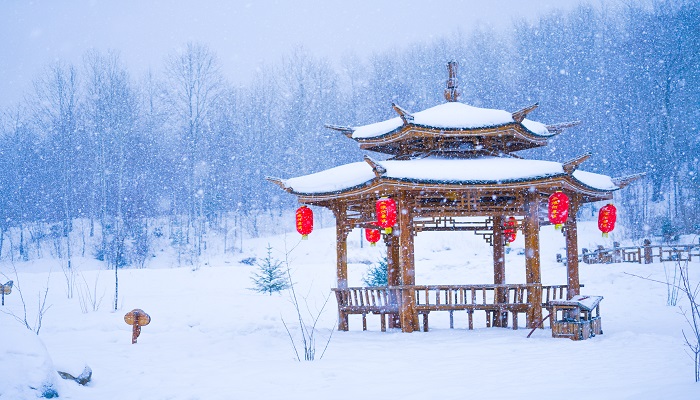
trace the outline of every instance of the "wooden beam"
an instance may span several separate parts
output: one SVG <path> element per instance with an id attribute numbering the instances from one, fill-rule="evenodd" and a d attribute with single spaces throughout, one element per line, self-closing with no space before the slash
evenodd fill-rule
<path id="1" fill-rule="evenodd" d="M 293 192 L 292 191 L 292 188 L 287 187 L 283 180 L 279 178 L 267 176 L 265 179 L 270 182 L 278 186 L 285 191 L 289 193 Z"/>
<path id="2" fill-rule="evenodd" d="M 505 284 L 505 236 L 503 231 L 503 227 L 505 222 L 505 217 L 501 215 L 493 216 L 492 241 L 494 272 L 494 284 Z M 496 316 L 494 323 L 494 327 L 507 327 L 507 312 L 505 315 L 499 312 Z M 507 298 L 507 292 L 502 288 L 495 288 L 495 297 L 497 302 L 501 303 L 505 303 Z"/>
<path id="3" fill-rule="evenodd" d="M 367 155 L 364 155 L 364 161 L 371 166 L 374 173 L 376 177 L 381 177 L 386 171 L 386 169 L 377 162 Z"/>
<path id="4" fill-rule="evenodd" d="M 541 305 L 542 299 L 541 284 L 540 261 L 539 230 L 540 229 L 538 212 L 540 205 L 540 200 L 538 192 L 528 193 L 525 208 L 526 215 L 523 221 L 523 230 L 525 241 L 526 283 L 536 285 L 536 289 L 528 290 L 528 297 L 527 301 L 531 306 L 526 315 L 526 323 L 528 328 L 532 329 L 538 326 L 542 318 L 542 312 Z"/>
<path id="5" fill-rule="evenodd" d="M 522 122 L 529 113 L 538 107 L 539 103 L 536 103 L 532 105 L 524 108 L 513 113 L 512 112 L 512 117 L 515 122 L 520 123 Z"/>
<path id="6" fill-rule="evenodd" d="M 399 270 L 399 256 L 398 237 L 391 234 L 383 236 L 387 247 L 387 286 L 401 286 Z M 388 314 L 389 318 L 389 328 L 401 328 L 401 321 L 398 314 Z M 393 290 L 389 292 L 389 304 L 398 308 L 398 299 L 397 292 Z"/>
<path id="7" fill-rule="evenodd" d="M 348 287 L 347 282 L 347 238 L 349 231 L 347 224 L 347 213 L 345 205 L 336 203 L 332 209 L 336 220 L 336 245 L 337 261 L 336 265 L 337 285 L 337 289 L 345 289 Z M 348 322 L 348 314 L 339 310 L 338 319 L 338 331 L 346 331 L 349 329 Z"/>
<path id="8" fill-rule="evenodd" d="M 572 198 L 569 215 L 564 227 L 566 240 L 567 268 L 567 282 L 568 290 L 567 299 L 571 299 L 575 295 L 580 294 L 579 266 L 578 259 L 577 227 L 576 216 L 579 206 L 578 199 Z"/>
<path id="9" fill-rule="evenodd" d="M 588 152 L 564 163 L 563 164 L 563 168 L 566 173 L 570 175 L 578 168 L 578 166 L 587 160 L 591 157 L 591 154 L 592 153 Z"/>
<path id="10" fill-rule="evenodd" d="M 404 124 L 405 125 L 414 121 L 414 116 L 410 113 L 401 107 L 394 103 L 392 103 L 392 108 L 398 113 L 402 120 Z"/>
<path id="11" fill-rule="evenodd" d="M 612 178 L 613 183 L 620 188 L 623 188 L 627 186 L 631 183 L 639 179 L 643 178 L 646 174 L 647 173 L 637 173 L 639 174 L 635 174 L 621 177 Z"/>
<path id="12" fill-rule="evenodd" d="M 559 134 L 565 129 L 575 126 L 579 125 L 582 121 L 569 121 L 571 122 L 566 122 L 562 123 L 547 125 L 546 127 L 549 132 L 555 134 Z"/>
<path id="13" fill-rule="evenodd" d="M 411 199 L 403 192 L 398 198 L 397 211 L 398 239 L 400 276 L 403 287 L 399 312 L 402 332 L 410 333 L 418 329 L 418 317 L 415 305 L 415 289 L 411 288 L 415 285 L 415 274 L 413 232 L 412 226 L 413 210 Z"/>

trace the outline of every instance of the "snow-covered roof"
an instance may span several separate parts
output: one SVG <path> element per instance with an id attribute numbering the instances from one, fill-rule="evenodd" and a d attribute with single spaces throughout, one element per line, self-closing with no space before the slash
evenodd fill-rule
<path id="1" fill-rule="evenodd" d="M 411 124 L 419 126 L 453 130 L 466 129 L 476 129 L 501 126 L 515 123 L 512 113 L 502 110 L 480 108 L 457 102 L 447 102 L 412 114 L 413 118 Z M 366 139 L 375 138 L 395 131 L 403 126 L 403 121 L 399 116 L 385 121 L 353 128 L 352 139 Z M 535 136 L 549 137 L 553 135 L 544 124 L 531 120 L 525 119 L 520 123 Z"/>
<path id="2" fill-rule="evenodd" d="M 485 157 L 470 159 L 462 159 L 431 157 L 414 160 L 390 160 L 376 162 L 387 171 L 382 174 L 383 178 L 423 183 L 482 184 L 496 184 L 525 181 L 566 175 L 561 163 L 546 161 L 499 157 Z M 313 174 L 292 178 L 282 181 L 287 188 L 297 194 L 317 194 L 339 192 L 366 184 L 377 178 L 372 168 L 367 162 L 358 162 L 340 166 Z M 609 176 L 576 170 L 572 176 L 583 185 L 598 191 L 609 191 L 618 189 Z"/>

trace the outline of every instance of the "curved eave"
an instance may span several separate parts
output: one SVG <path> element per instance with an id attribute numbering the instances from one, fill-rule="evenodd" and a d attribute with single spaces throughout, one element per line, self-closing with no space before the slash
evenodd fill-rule
<path id="1" fill-rule="evenodd" d="M 543 135 L 528 130 L 522 123 L 511 122 L 502 124 L 475 128 L 443 128 L 411 123 L 405 124 L 387 133 L 372 137 L 354 138 L 360 145 L 360 149 L 375 150 L 391 154 L 400 152 L 401 143 L 405 143 L 414 140 L 433 139 L 437 140 L 444 139 L 450 140 L 461 139 L 465 142 L 481 139 L 496 138 L 500 140 L 508 137 L 509 146 L 504 146 L 501 150 L 516 151 L 547 145 L 547 139 L 557 134 Z M 427 148 L 424 150 L 438 150 L 431 148 Z"/>
<path id="2" fill-rule="evenodd" d="M 379 177 L 354 186 L 335 191 L 319 193 L 311 193 L 297 192 L 290 188 L 289 192 L 297 196 L 301 203 L 322 205 L 338 200 L 369 196 L 377 197 L 379 193 L 390 193 L 398 189 L 417 192 L 424 191 L 437 191 L 468 190 L 489 192 L 498 190 L 503 191 L 518 191 L 529 190 L 534 187 L 538 190 L 545 191 L 555 188 L 577 194 L 583 202 L 610 200 L 614 191 L 620 188 L 602 189 L 590 186 L 570 175 L 565 173 L 554 174 L 530 178 L 511 179 L 498 181 L 482 181 L 478 180 L 460 181 L 433 180 Z"/>

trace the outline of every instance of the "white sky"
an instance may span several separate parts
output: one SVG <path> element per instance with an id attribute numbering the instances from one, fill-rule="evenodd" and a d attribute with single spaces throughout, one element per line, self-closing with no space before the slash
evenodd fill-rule
<path id="1" fill-rule="evenodd" d="M 458 31 L 468 32 L 474 24 L 490 24 L 504 29 L 515 18 L 530 18 L 556 8 L 571 9 L 582 0 L 481 0 L 400 1 L 378 0 L 303 0 L 299 1 L 265 0 L 261 1 L 187 0 L 38 0 L 34 1 L 0 0 L 0 108 L 17 102 L 46 65 L 58 60 L 80 64 L 82 55 L 91 47 L 100 50 L 117 49 L 133 74 L 137 76 L 150 67 L 157 71 L 161 69 L 164 56 L 190 40 L 207 44 L 219 57 L 226 77 L 233 83 L 245 84 L 262 63 L 274 63 L 297 46 L 303 46 L 310 54 L 335 59 L 350 53 L 362 55 L 454 33 Z"/>

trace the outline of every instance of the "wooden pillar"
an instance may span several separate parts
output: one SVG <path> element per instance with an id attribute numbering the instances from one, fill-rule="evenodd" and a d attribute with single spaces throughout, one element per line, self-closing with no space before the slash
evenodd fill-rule
<path id="1" fill-rule="evenodd" d="M 392 234 L 383 236 L 387 247 L 387 286 L 398 286 L 401 284 L 399 270 L 399 255 L 398 238 Z M 389 314 L 389 328 L 401 328 L 399 314 Z M 396 291 L 389 291 L 389 304 L 398 306 L 398 297 Z"/>
<path id="2" fill-rule="evenodd" d="M 493 253 L 494 275 L 494 284 L 505 284 L 505 236 L 503 232 L 503 228 L 505 220 L 504 216 L 493 216 L 493 230 L 492 245 Z M 507 313 L 500 313 L 494 320 L 494 326 L 499 327 L 507 327 Z M 496 288 L 495 295 L 497 302 L 505 304 L 507 293 L 503 288 Z"/>
<path id="3" fill-rule="evenodd" d="M 346 209 L 344 205 L 341 205 L 333 209 L 336 221 L 336 241 L 337 261 L 336 265 L 337 281 L 337 289 L 345 289 L 348 287 L 347 282 L 347 238 L 349 231 L 347 227 Z M 348 316 L 346 313 L 339 310 L 338 321 L 338 331 L 348 331 Z"/>
<path id="4" fill-rule="evenodd" d="M 414 252 L 412 219 L 413 215 L 412 205 L 410 199 L 403 193 L 398 200 L 397 208 L 398 248 L 399 271 L 401 283 L 403 287 L 399 312 L 401 327 L 402 331 L 408 333 L 418 330 L 418 317 L 415 306 L 415 290 L 411 287 L 415 285 Z"/>
<path id="5" fill-rule="evenodd" d="M 566 243 L 567 265 L 567 282 L 568 290 L 567 299 L 570 299 L 574 296 L 580 294 L 579 267 L 577 236 L 577 227 L 576 214 L 578 210 L 578 204 L 575 200 L 571 202 L 569 216 L 564 227 L 565 231 Z"/>
<path id="6" fill-rule="evenodd" d="M 527 301 L 531 306 L 526 315 L 526 326 L 531 329 L 539 325 L 542 318 L 542 310 L 541 306 L 542 298 L 542 291 L 540 265 L 539 228 L 540 230 L 538 211 L 539 213 L 540 199 L 538 193 L 528 193 L 525 204 L 525 217 L 523 223 L 523 230 L 525 242 L 526 272 L 526 283 L 534 285 L 536 287 L 528 289 Z"/>

